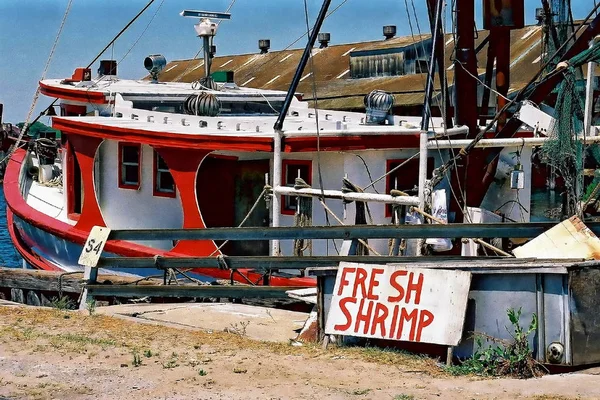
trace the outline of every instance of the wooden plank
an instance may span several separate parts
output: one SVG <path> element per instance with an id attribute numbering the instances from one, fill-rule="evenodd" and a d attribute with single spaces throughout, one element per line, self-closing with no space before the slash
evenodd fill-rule
<path id="1" fill-rule="evenodd" d="M 7 288 L 17 288 L 27 290 L 59 292 L 59 277 L 63 274 L 62 283 L 62 291 L 65 293 L 81 293 L 83 281 L 83 272 L 74 274 L 66 275 L 62 272 L 5 268 L 0 268 L 0 287 Z M 99 275 L 98 282 L 110 282 L 113 284 L 121 284 L 134 282 L 140 278 L 127 277 L 112 275 Z M 156 283 L 156 281 L 143 281 L 138 283 L 140 285 L 146 285 Z"/>
<path id="2" fill-rule="evenodd" d="M 0 268 L 0 287 L 11 288 L 17 288 L 29 290 L 52 291 L 57 292 L 59 289 L 59 280 L 60 272 L 32 270 Z M 81 282 L 82 274 L 76 275 L 67 275 L 62 278 L 62 291 L 66 293 L 80 293 L 81 289 Z"/>
<path id="3" fill-rule="evenodd" d="M 171 285 L 167 286 L 155 285 L 136 286 L 132 285 L 87 285 L 88 294 L 95 296 L 139 297 L 188 297 L 245 298 L 288 298 L 286 291 L 298 289 L 298 287 L 249 286 L 240 285 L 228 286 L 209 285 L 197 286 L 188 285 L 182 286 Z"/>
<path id="4" fill-rule="evenodd" d="M 342 263 L 338 272 L 328 315 L 326 320 L 325 333 L 330 334 L 437 344 L 455 346 L 461 340 L 471 279 L 471 273 L 462 271 L 450 270 L 416 269 L 399 266 L 395 267 L 348 263 Z"/>

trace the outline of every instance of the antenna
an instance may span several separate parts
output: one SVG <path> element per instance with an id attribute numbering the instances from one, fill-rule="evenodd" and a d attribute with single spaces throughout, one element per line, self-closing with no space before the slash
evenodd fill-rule
<path id="1" fill-rule="evenodd" d="M 209 12 L 205 11 L 189 10 L 184 10 L 179 14 L 183 17 L 203 18 L 224 19 L 228 20 L 231 19 L 231 14 L 229 13 Z"/>
<path id="2" fill-rule="evenodd" d="M 204 49 L 204 61 L 205 77 L 209 78 L 210 75 L 211 61 L 212 56 L 214 55 L 212 51 L 213 45 L 213 39 L 217 32 L 218 24 L 211 21 L 211 19 L 228 20 L 232 18 L 230 13 L 213 12 L 192 10 L 184 10 L 179 14 L 183 17 L 199 18 L 200 20 L 198 24 L 194 26 L 198 37 L 202 37 Z"/>

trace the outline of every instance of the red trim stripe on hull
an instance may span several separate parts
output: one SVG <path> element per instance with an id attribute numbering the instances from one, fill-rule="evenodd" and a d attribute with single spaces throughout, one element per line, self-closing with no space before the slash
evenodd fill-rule
<path id="1" fill-rule="evenodd" d="M 82 230 L 44 214 L 28 205 L 21 195 L 19 184 L 19 172 L 26 155 L 26 150 L 20 149 L 14 153 L 7 166 L 4 182 L 4 189 L 6 201 L 10 211 L 10 225 L 13 225 L 12 213 L 28 223 L 53 235 L 77 244 L 83 245 L 90 231 Z M 133 257 L 152 257 L 156 255 L 167 257 L 184 257 L 189 255 L 177 252 L 164 251 L 136 244 L 132 242 L 111 240 L 106 243 L 105 250 L 120 256 Z M 34 254 L 19 242 L 16 232 L 12 231 L 11 237 L 17 249 L 30 264 L 39 269 L 47 269 L 51 268 L 47 261 L 38 259 Z M 270 276 L 269 284 L 275 286 L 293 286 L 304 287 L 315 286 L 315 280 L 311 278 L 290 278 L 275 276 Z M 231 271 L 215 269 L 201 269 L 193 271 L 199 274 L 219 279 L 230 279 Z M 263 275 L 246 268 L 238 270 L 253 282 L 262 282 Z M 234 279 L 243 283 L 248 282 L 235 273 Z"/>

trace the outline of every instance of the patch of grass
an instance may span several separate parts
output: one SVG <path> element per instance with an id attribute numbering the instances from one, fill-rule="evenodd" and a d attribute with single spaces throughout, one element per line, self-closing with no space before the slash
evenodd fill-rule
<path id="1" fill-rule="evenodd" d="M 59 340 L 63 340 L 68 342 L 86 344 L 95 345 L 104 347 L 105 346 L 115 346 L 117 345 L 116 341 L 112 339 L 98 338 L 91 337 L 83 335 L 75 334 L 60 334 L 52 336 Z"/>
<path id="2" fill-rule="evenodd" d="M 247 373 L 247 369 L 242 368 L 238 367 L 235 367 L 233 370 L 234 373 L 239 374 L 243 374 Z"/>
<path id="3" fill-rule="evenodd" d="M 478 349 L 471 358 L 464 360 L 461 364 L 447 367 L 447 371 L 453 375 L 468 375 L 472 374 L 486 376 L 510 376 L 521 378 L 537 377 L 543 374 L 544 367 L 533 358 L 528 339 L 530 335 L 534 334 L 538 325 L 537 317 L 534 313 L 527 329 L 523 328 L 520 323 L 520 319 L 522 312 L 520 308 L 518 310 L 508 309 L 507 314 L 512 327 L 509 331 L 513 341 L 502 340 L 480 334 L 475 336 L 476 343 Z M 484 340 L 494 343 L 484 348 Z"/>
<path id="4" fill-rule="evenodd" d="M 400 395 L 396 395 L 393 400 L 413 400 L 415 399 L 413 395 L 401 394 Z"/>
<path id="5" fill-rule="evenodd" d="M 53 297 L 51 301 L 51 307 L 60 310 L 74 310 L 76 307 L 75 302 L 72 300 L 67 296 L 66 296 L 59 297 Z"/>
<path id="6" fill-rule="evenodd" d="M 179 366 L 178 359 L 178 354 L 174 352 L 172 352 L 171 357 L 168 361 L 164 362 L 162 365 L 164 369 L 171 369 L 175 368 Z"/>
<path id="7" fill-rule="evenodd" d="M 150 349 L 148 349 L 144 351 L 144 356 L 147 358 L 151 358 L 153 355 L 152 350 Z"/>
<path id="8" fill-rule="evenodd" d="M 437 376 L 444 375 L 444 370 L 440 368 L 435 359 L 424 355 L 410 353 L 400 349 L 390 348 L 384 348 L 372 346 L 360 347 L 362 346 L 350 346 L 346 347 L 331 348 L 328 352 L 333 358 L 342 357 L 360 359 L 364 361 L 380 364 L 397 366 L 403 370 L 414 372 L 421 372 L 433 376 Z"/>
<path id="9" fill-rule="evenodd" d="M 204 369 L 200 369 L 198 372 L 199 375 L 202 376 L 206 376 L 208 374 Z"/>
<path id="10" fill-rule="evenodd" d="M 143 349 L 153 348 L 153 357 L 159 358 L 158 349 L 173 340 L 174 335 L 178 336 L 177 343 L 183 348 L 192 348 L 201 342 L 203 353 L 197 357 L 205 365 L 211 362 L 210 355 L 233 349 L 242 349 L 255 353 L 266 352 L 277 355 L 286 355 L 301 356 L 313 359 L 322 359 L 343 358 L 364 361 L 380 365 L 393 365 L 401 371 L 420 372 L 432 376 L 443 376 L 447 373 L 435 363 L 434 359 L 391 349 L 352 347 L 338 347 L 332 346 L 326 350 L 316 344 L 306 344 L 300 347 L 292 346 L 288 343 L 265 342 L 253 340 L 240 335 L 221 332 L 188 331 L 159 325 L 141 324 L 114 317 L 99 314 L 92 317 L 78 313 L 68 313 L 72 319 L 65 321 L 62 314 L 52 309 L 32 309 L 24 307 L 0 307 L 0 340 L 14 341 L 14 334 L 25 340 L 20 328 L 16 334 L 13 325 L 18 320 L 19 325 L 35 328 L 35 334 L 62 346 L 62 351 L 99 351 L 80 344 L 89 343 L 105 347 L 110 346 Z M 170 362 L 167 357 L 161 359 L 165 366 L 173 368 L 179 361 Z M 44 352 L 53 351 L 53 346 L 48 346 Z"/>
<path id="11" fill-rule="evenodd" d="M 28 327 L 23 330 L 23 336 L 25 340 L 29 340 L 33 338 L 35 333 L 33 328 L 32 327 Z"/>
<path id="12" fill-rule="evenodd" d="M 578 397 L 570 397 L 558 395 L 547 395 L 543 394 L 545 395 L 537 395 L 532 397 L 528 397 L 527 399 L 532 400 L 581 400 L 581 397 L 577 396 Z"/>

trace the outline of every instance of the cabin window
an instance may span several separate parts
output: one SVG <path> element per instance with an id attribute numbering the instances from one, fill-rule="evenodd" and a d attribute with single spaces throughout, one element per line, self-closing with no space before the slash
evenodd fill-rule
<path id="1" fill-rule="evenodd" d="M 389 173 L 386 178 L 386 193 L 390 193 L 391 190 L 396 189 L 406 193 L 412 196 L 417 196 L 418 192 L 418 179 L 419 159 L 418 157 L 409 161 L 393 172 L 389 174 L 393 169 L 406 162 L 406 159 L 399 159 L 387 160 L 386 172 Z M 430 157 L 427 163 L 427 178 L 430 179 L 432 175 L 434 167 L 434 159 Z M 392 206 L 388 204 L 386 207 L 386 217 L 392 217 Z"/>
<path id="2" fill-rule="evenodd" d="M 299 177 L 303 179 L 307 184 L 312 185 L 312 160 L 283 160 L 282 167 L 282 185 L 286 186 L 293 187 L 295 183 L 295 179 Z M 293 196 L 282 196 L 282 213 L 285 214 L 292 215 L 296 212 L 297 204 L 297 198 Z"/>
<path id="3" fill-rule="evenodd" d="M 175 183 L 172 175 L 166 163 L 162 157 L 154 150 L 154 195 L 164 197 L 175 197 Z"/>
<path id="4" fill-rule="evenodd" d="M 119 187 L 121 188 L 138 190 L 140 188 L 141 178 L 141 147 L 139 144 L 119 143 Z"/>

